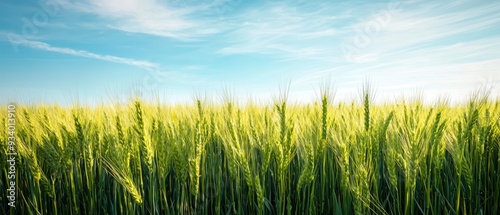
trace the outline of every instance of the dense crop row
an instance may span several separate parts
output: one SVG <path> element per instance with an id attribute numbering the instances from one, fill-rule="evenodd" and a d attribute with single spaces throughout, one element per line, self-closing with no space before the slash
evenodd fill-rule
<path id="1" fill-rule="evenodd" d="M 136 101 L 127 106 L 104 106 L 96 108 L 45 106 L 18 106 L 16 114 L 17 122 L 17 200 L 15 209 L 10 209 L 6 197 L 8 164 L 6 163 L 7 131 L 0 129 L 1 157 L 0 166 L 1 214 L 15 213 L 20 214 L 143 214 L 500 214 L 500 101 L 488 101 L 477 96 L 464 105 L 451 106 L 439 103 L 427 107 L 416 101 L 402 101 L 385 105 L 371 105 L 369 92 L 365 92 L 361 105 L 344 103 L 332 104 L 326 92 L 318 103 L 306 105 L 290 105 L 283 101 L 264 107 L 250 104 L 240 107 L 228 101 L 223 105 L 210 105 L 200 100 L 191 106 L 158 105 Z M 0 114 L 1 125 L 7 125 L 7 108 L 3 107 Z"/>

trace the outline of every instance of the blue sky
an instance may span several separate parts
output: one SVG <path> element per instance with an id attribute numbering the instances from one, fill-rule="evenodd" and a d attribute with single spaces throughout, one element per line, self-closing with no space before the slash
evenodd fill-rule
<path id="1" fill-rule="evenodd" d="M 320 86 L 330 79 L 337 91 L 336 100 L 355 99 L 365 79 L 369 78 L 376 90 L 376 97 L 381 101 L 387 101 L 403 95 L 414 95 L 420 91 L 429 101 L 443 95 L 454 101 L 464 98 L 480 85 L 493 86 L 492 95 L 497 96 L 500 91 L 500 1 L 419 1 L 415 0 L 367 1 L 318 1 L 292 0 L 288 1 L 270 0 L 265 1 L 227 0 L 176 0 L 166 1 L 144 0 L 55 0 L 23 1 L 5 0 L 0 2 L 0 74 L 0 97 L 3 101 L 65 103 L 81 102 L 92 103 L 125 98 L 140 87 L 146 97 L 153 91 L 166 96 L 168 100 L 177 102 L 192 101 L 193 96 L 202 92 L 216 97 L 221 94 L 223 87 L 229 88 L 238 98 L 245 99 L 249 97 L 266 101 L 278 94 L 283 83 L 290 83 L 290 101 L 310 101 L 315 99 Z"/>

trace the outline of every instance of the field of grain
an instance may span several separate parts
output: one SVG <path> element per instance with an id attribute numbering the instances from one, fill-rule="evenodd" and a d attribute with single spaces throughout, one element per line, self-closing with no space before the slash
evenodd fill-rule
<path id="1" fill-rule="evenodd" d="M 203 100 L 196 100 L 193 105 L 168 105 L 136 100 L 126 105 L 111 105 L 96 107 L 61 107 L 54 105 L 17 106 L 15 114 L 16 122 L 16 172 L 17 199 L 15 208 L 9 207 L 4 190 L 8 190 L 7 135 L 7 106 L 0 108 L 2 127 L 0 134 L 0 190 L 1 214 L 49 214 L 53 215 L 88 214 L 500 214 L 500 100 L 489 100 L 478 94 L 462 105 L 450 105 L 439 101 L 432 105 L 424 105 L 417 100 L 404 100 L 382 105 L 372 105 L 370 92 L 366 91 L 360 102 L 348 103 L 336 101 L 324 90 L 321 99 L 315 103 L 294 105 L 278 99 L 271 105 L 237 105 L 229 100 L 222 105 L 215 105 Z"/>

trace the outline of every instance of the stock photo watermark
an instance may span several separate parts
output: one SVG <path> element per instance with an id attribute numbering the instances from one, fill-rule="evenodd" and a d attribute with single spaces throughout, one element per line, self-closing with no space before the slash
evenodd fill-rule
<path id="1" fill-rule="evenodd" d="M 384 29 L 388 27 L 392 20 L 394 15 L 398 10 L 402 2 L 399 0 L 395 0 L 397 1 L 392 1 L 387 4 L 386 7 L 380 10 L 374 15 L 372 15 L 370 20 L 363 23 L 358 27 L 353 30 L 357 33 L 351 39 L 350 41 L 345 41 L 341 43 L 340 48 L 344 57 L 347 62 L 361 62 L 367 59 L 364 59 L 363 50 L 367 48 L 373 41 Z"/>
<path id="2" fill-rule="evenodd" d="M 7 152 L 7 159 L 8 167 L 7 171 L 8 185 L 7 193 L 8 205 L 11 207 L 15 207 L 17 190 L 16 189 L 16 159 L 17 155 L 16 146 L 16 108 L 15 104 L 10 104 L 7 108 L 8 121 L 7 122 L 7 135 L 8 139 Z"/>
<path id="3" fill-rule="evenodd" d="M 220 4 L 216 5 L 215 10 L 217 14 L 219 21 L 224 19 L 225 15 L 226 14 L 231 12 L 235 10 L 243 1 L 244 0 L 236 0 L 234 1 L 227 1 L 222 4 Z"/>
<path id="4" fill-rule="evenodd" d="M 8 33 L 7 38 L 15 52 L 19 52 L 19 46 L 29 39 L 38 35 L 40 29 L 46 26 L 49 22 L 50 17 L 54 17 L 60 12 L 61 8 L 61 3 L 57 0 L 38 0 L 38 10 L 30 16 L 27 17 L 25 16 L 21 18 L 22 25 L 20 30 L 20 34 Z"/>

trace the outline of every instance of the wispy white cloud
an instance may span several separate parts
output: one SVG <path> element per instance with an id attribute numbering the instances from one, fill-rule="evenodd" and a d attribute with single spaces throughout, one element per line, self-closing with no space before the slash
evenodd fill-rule
<path id="1" fill-rule="evenodd" d="M 144 76 L 145 85 L 152 87 L 162 84 L 169 83 L 204 83 L 205 79 L 189 72 L 202 69 L 204 68 L 202 66 L 194 65 L 189 65 L 173 68 L 171 70 L 165 71 L 159 64 L 149 61 L 126 58 L 110 55 L 104 55 L 82 50 L 78 50 L 69 48 L 57 47 L 51 45 L 43 42 L 23 39 L 20 36 L 19 39 L 10 41 L 18 45 L 34 49 L 52 52 L 74 56 L 94 59 L 111 62 L 133 66 L 141 68 L 146 70 L 145 77 Z"/>
<path id="2" fill-rule="evenodd" d="M 209 10 L 217 4 L 203 4 L 189 7 L 171 3 L 152 0 L 87 0 L 83 1 L 63 0 L 59 0 L 64 7 L 73 10 L 84 13 L 97 15 L 103 21 L 102 24 L 109 28 L 134 33 L 140 33 L 183 40 L 193 40 L 200 37 L 216 33 L 219 31 L 220 26 L 211 25 L 208 20 L 198 19 L 194 16 L 202 10 Z"/>
<path id="3" fill-rule="evenodd" d="M 431 77 L 436 74 L 445 73 L 449 76 L 466 73 L 490 77 L 498 73 L 499 64 L 496 60 L 500 54 L 500 39 L 496 36 L 484 32 L 494 30 L 500 20 L 500 5 L 493 3 L 478 5 L 467 5 L 467 1 L 462 1 L 452 6 L 447 6 L 440 2 L 419 3 L 418 6 L 407 2 L 397 10 L 391 12 L 387 26 L 380 31 L 378 35 L 370 35 L 369 44 L 364 47 L 358 47 L 360 60 L 353 63 L 342 63 L 335 65 L 336 69 L 324 69 L 311 74 L 306 74 L 297 81 L 306 83 L 319 79 L 332 72 L 343 75 L 357 76 L 371 74 L 381 77 L 393 77 L 409 75 L 413 73 L 417 76 L 422 75 Z M 349 30 L 353 35 L 347 36 L 346 40 L 354 39 L 370 19 L 368 19 L 347 26 L 341 31 Z M 443 7 L 451 7 L 443 11 Z"/>
<path id="4" fill-rule="evenodd" d="M 388 24 L 375 34 L 369 35 L 363 28 L 369 22 L 374 20 L 364 20 L 345 27 L 354 34 L 345 38 L 345 42 L 352 44 L 357 48 L 357 57 L 364 60 L 363 56 L 368 56 L 372 61 L 390 56 L 398 56 L 404 53 L 427 46 L 442 45 L 451 42 L 453 38 L 462 37 L 460 40 L 468 40 L 467 37 L 471 37 L 471 34 L 476 34 L 481 31 L 490 29 L 495 29 L 500 21 L 500 5 L 495 3 L 483 4 L 479 6 L 473 5 L 469 6 L 462 3 L 454 6 L 447 10 L 442 10 L 442 8 L 447 6 L 440 2 L 432 2 L 428 3 L 420 3 L 418 7 L 411 4 L 405 5 L 398 11 L 393 11 L 388 16 Z M 361 47 L 356 47 L 354 40 L 362 37 L 368 42 Z M 361 60 L 357 62 L 363 63 L 367 61 Z M 482 35 L 487 38 L 487 33 Z M 441 41 L 445 39 L 449 39 L 449 41 Z M 363 35 L 359 35 L 361 31 Z"/>
<path id="5" fill-rule="evenodd" d="M 128 58 L 119 57 L 110 55 L 106 55 L 98 54 L 83 50 L 77 50 L 69 48 L 57 47 L 52 46 L 49 44 L 43 42 L 24 39 L 23 37 L 19 36 L 16 40 L 11 40 L 10 42 L 20 46 L 24 46 L 30 48 L 53 52 L 75 56 L 95 59 L 117 63 L 129 65 L 139 67 L 150 71 L 158 69 L 158 64 L 147 61 Z"/>
<path id="6" fill-rule="evenodd" d="M 316 10 L 312 12 L 304 11 L 304 8 L 299 6 L 276 2 L 258 8 L 246 11 L 234 18 L 233 30 L 226 35 L 227 45 L 217 51 L 220 54 L 261 54 L 274 55 L 280 58 L 291 59 L 313 59 L 324 58 L 325 48 L 318 39 L 323 39 L 331 37 L 338 34 L 337 30 L 332 26 L 332 22 L 339 18 L 326 12 L 325 10 Z"/>

